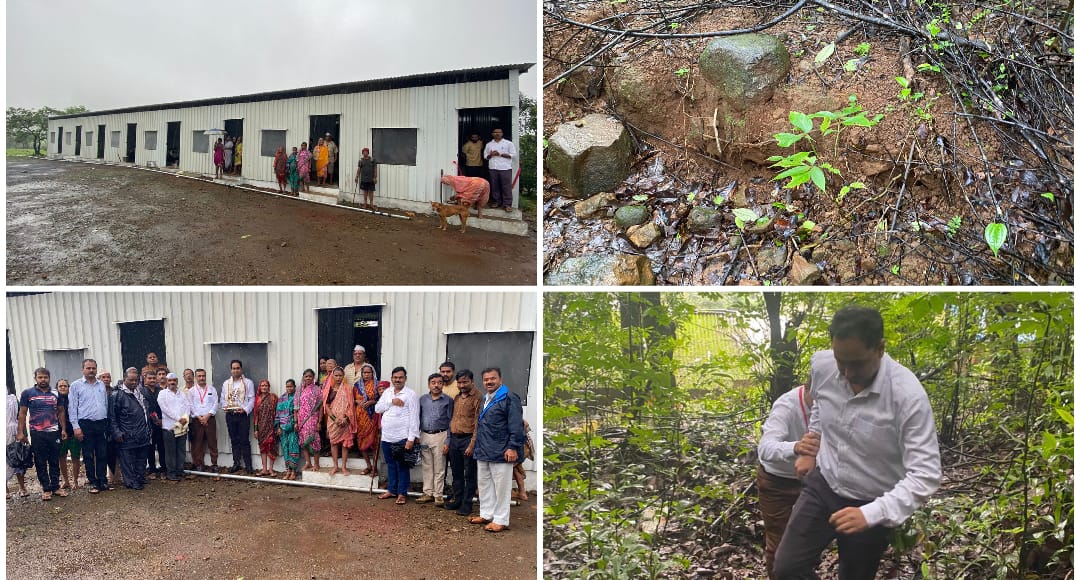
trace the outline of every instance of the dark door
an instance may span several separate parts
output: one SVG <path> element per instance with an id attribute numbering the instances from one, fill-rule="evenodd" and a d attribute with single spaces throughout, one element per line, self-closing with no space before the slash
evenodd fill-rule
<path id="1" fill-rule="evenodd" d="M 75 156 L 81 156 L 81 126 L 76 126 L 75 131 Z"/>
<path id="2" fill-rule="evenodd" d="M 459 168 L 464 167 L 465 161 L 460 149 L 472 133 L 477 133 L 485 144 L 492 139 L 492 131 L 496 128 L 503 129 L 503 138 L 512 141 L 514 140 L 514 128 L 512 120 L 512 107 L 490 107 L 486 108 L 459 109 L 458 154 Z M 486 169 L 487 163 L 485 159 L 484 164 Z"/>
<path id="3" fill-rule="evenodd" d="M 171 167 L 179 166 L 180 156 L 180 122 L 169 122 L 167 125 L 167 140 L 166 145 L 167 149 L 166 156 L 166 166 Z"/>
<path id="4" fill-rule="evenodd" d="M 375 367 L 377 376 L 381 377 L 381 306 L 363 306 L 318 310 L 318 339 L 319 357 L 333 358 L 343 367 L 352 362 L 352 353 L 356 344 L 365 347 L 368 361 Z"/>
<path id="5" fill-rule="evenodd" d="M 97 133 L 98 137 L 97 144 L 97 159 L 104 159 L 105 151 L 105 146 L 106 126 L 102 124 L 103 125 L 98 125 L 98 129 Z"/>
<path id="6" fill-rule="evenodd" d="M 131 163 L 135 163 L 136 159 L 136 130 L 137 124 L 129 123 L 127 126 L 126 154 L 125 161 Z"/>
<path id="7" fill-rule="evenodd" d="M 132 367 L 141 370 L 146 363 L 146 357 L 151 351 L 157 355 L 159 363 L 168 365 L 165 343 L 164 320 L 148 320 L 144 321 L 119 323 L 120 330 L 121 352 L 123 368 L 120 372 L 120 378 L 123 378 L 123 370 Z"/>
<path id="8" fill-rule="evenodd" d="M 313 150 L 319 138 L 324 138 L 328 132 L 333 139 L 336 145 L 340 147 L 340 115 L 321 115 L 310 117 L 310 134 L 308 142 L 309 150 Z M 339 183 L 340 163 L 335 163 L 333 174 L 328 174 L 327 183 Z M 311 168 L 312 173 L 311 177 L 313 181 L 316 179 L 315 166 L 313 161 Z M 339 149 L 338 157 L 341 157 Z"/>
<path id="9" fill-rule="evenodd" d="M 7 383 L 10 387 L 14 387 L 16 395 L 21 394 L 16 384 L 13 371 L 12 360 L 10 345 L 10 334 L 7 335 L 6 346 L 7 358 L 6 362 L 7 370 Z"/>
<path id="10" fill-rule="evenodd" d="M 512 391 L 520 396 L 523 404 L 527 404 L 527 397 L 533 353 L 533 332 L 517 331 L 519 332 L 493 332 L 448 334 L 446 359 L 454 362 L 458 370 L 469 369 L 474 373 L 477 385 L 481 386 L 481 373 L 484 368 L 493 367 L 500 367 L 504 384 Z"/>
<path id="11" fill-rule="evenodd" d="M 62 154 L 63 136 L 64 135 L 63 131 L 63 127 L 58 127 L 57 132 L 57 154 Z"/>

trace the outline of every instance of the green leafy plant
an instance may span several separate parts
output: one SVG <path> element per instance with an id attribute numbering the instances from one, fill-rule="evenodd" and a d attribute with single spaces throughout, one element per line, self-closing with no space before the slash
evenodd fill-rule
<path id="1" fill-rule="evenodd" d="M 634 201 L 641 202 L 645 201 L 648 199 L 648 195 L 642 194 L 638 194 L 631 197 Z"/>
<path id="2" fill-rule="evenodd" d="M 959 216 L 955 216 L 947 223 L 947 234 L 950 239 L 954 237 L 959 231 L 962 225 L 962 218 Z"/>
<path id="3" fill-rule="evenodd" d="M 677 76 L 682 77 L 686 75 L 691 71 L 688 67 L 684 67 L 675 71 L 674 74 Z"/>
<path id="4" fill-rule="evenodd" d="M 1008 227 L 1004 224 L 995 222 L 987 225 L 984 232 L 984 237 L 990 248 L 996 257 L 1000 249 L 1004 244 L 1007 238 L 1008 232 Z"/>
<path id="5" fill-rule="evenodd" d="M 866 56 L 869 54 L 871 47 L 870 43 L 866 42 L 861 42 L 854 50 L 855 54 L 861 56 Z"/>
<path id="6" fill-rule="evenodd" d="M 837 196 L 836 201 L 839 204 L 850 191 L 856 189 L 865 189 L 866 187 L 864 183 L 860 182 L 852 182 L 852 183 L 842 186 Z"/>
<path id="7" fill-rule="evenodd" d="M 1051 201 L 1052 203 L 1055 199 L 1055 195 L 1051 192 L 1045 192 L 1039 195 L 1042 197 Z"/>
<path id="8" fill-rule="evenodd" d="M 744 208 L 735 208 L 733 212 L 735 219 L 736 225 L 740 230 L 744 230 L 747 225 L 751 223 L 759 225 L 768 221 L 768 217 L 760 216 L 757 213 L 750 209 Z"/>

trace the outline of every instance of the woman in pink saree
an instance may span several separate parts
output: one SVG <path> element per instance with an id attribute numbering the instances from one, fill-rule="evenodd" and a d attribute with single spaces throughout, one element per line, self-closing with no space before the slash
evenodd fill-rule
<path id="1" fill-rule="evenodd" d="M 354 406 L 354 386 L 345 384 L 344 377 L 344 370 L 340 367 L 335 367 L 332 373 L 329 385 L 324 394 L 323 412 L 327 419 L 327 432 L 330 442 L 333 465 L 330 475 L 341 473 L 345 475 L 350 474 L 346 467 L 349 450 L 353 444 L 356 432 Z M 341 467 L 337 464 L 340 457 Z"/>
<path id="2" fill-rule="evenodd" d="M 449 201 L 458 201 L 463 205 L 476 207 L 477 216 L 481 218 L 481 209 L 488 204 L 490 195 L 490 183 L 483 178 L 452 175 L 445 175 L 440 179 L 443 184 L 452 185 L 455 191 L 455 195 L 451 197 Z"/>
<path id="3" fill-rule="evenodd" d="M 303 376 L 304 387 L 299 396 L 297 412 L 297 427 L 301 449 L 303 453 L 305 462 L 304 470 L 318 471 L 321 443 L 319 429 L 323 400 L 322 387 L 313 381 L 314 377 L 314 371 L 306 370 Z"/>
<path id="4" fill-rule="evenodd" d="M 307 142 L 302 142 L 300 151 L 297 155 L 298 169 L 302 185 L 302 191 L 309 192 L 310 173 L 312 164 L 312 154 L 307 148 Z"/>

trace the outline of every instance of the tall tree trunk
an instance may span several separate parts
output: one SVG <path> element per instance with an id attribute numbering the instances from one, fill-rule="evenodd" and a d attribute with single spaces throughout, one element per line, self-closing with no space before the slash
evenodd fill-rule
<path id="1" fill-rule="evenodd" d="M 783 294 L 775 292 L 767 292 L 763 294 L 770 327 L 770 355 L 773 367 L 773 371 L 770 381 L 769 397 L 770 403 L 775 401 L 795 385 L 795 374 L 794 369 L 798 356 L 798 346 L 792 331 L 788 337 L 781 322 L 780 315 Z"/>
<path id="2" fill-rule="evenodd" d="M 652 369 L 659 365 L 662 360 L 670 360 L 673 354 L 670 344 L 676 330 L 672 324 L 660 324 L 653 313 L 662 308 L 660 293 L 619 294 L 620 314 L 621 327 L 626 331 L 627 346 L 624 351 L 631 362 L 643 369 Z M 628 380 L 624 391 L 625 399 L 630 405 L 632 417 L 635 423 L 645 396 L 655 387 L 649 380 L 643 389 L 636 389 L 633 380 Z M 676 383 L 675 376 L 669 372 L 666 385 L 656 385 L 667 390 L 674 388 Z"/>

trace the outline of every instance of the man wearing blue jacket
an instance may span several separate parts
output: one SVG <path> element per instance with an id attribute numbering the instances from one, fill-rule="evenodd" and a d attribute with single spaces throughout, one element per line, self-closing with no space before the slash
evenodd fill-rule
<path id="1" fill-rule="evenodd" d="M 502 383 L 501 370 L 495 366 L 482 371 L 482 380 L 486 393 L 480 408 L 474 437 L 473 456 L 477 462 L 477 477 L 480 499 L 480 515 L 469 519 L 472 524 L 485 524 L 485 530 L 496 533 L 509 529 L 509 521 L 513 467 L 522 454 L 525 442 L 521 399 Z"/>
<path id="2" fill-rule="evenodd" d="M 143 489 L 146 482 L 146 459 L 151 440 L 148 412 L 150 394 L 145 388 L 138 385 L 138 370 L 132 367 L 126 370 L 123 385 L 112 392 L 109 398 L 108 413 L 111 440 L 118 444 L 120 466 L 125 486 L 131 489 Z"/>

